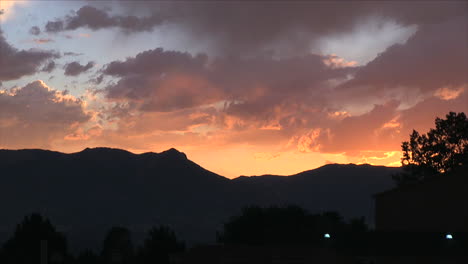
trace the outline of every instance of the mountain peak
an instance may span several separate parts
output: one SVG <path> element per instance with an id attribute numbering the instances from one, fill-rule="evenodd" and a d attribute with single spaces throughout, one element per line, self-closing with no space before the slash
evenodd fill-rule
<path id="1" fill-rule="evenodd" d="M 181 152 L 174 148 L 171 148 L 167 150 L 160 153 L 158 154 L 165 156 L 174 157 L 182 159 L 187 159 L 187 157 L 185 153 Z"/>
<path id="2" fill-rule="evenodd" d="M 80 152 L 77 153 L 93 153 L 97 154 L 114 153 L 119 153 L 132 154 L 131 152 L 121 149 L 115 148 L 101 147 L 89 148 L 90 147 L 86 148 Z"/>

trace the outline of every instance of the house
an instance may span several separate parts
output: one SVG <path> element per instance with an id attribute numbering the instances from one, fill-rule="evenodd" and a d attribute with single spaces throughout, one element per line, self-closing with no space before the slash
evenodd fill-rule
<path id="1" fill-rule="evenodd" d="M 465 168 L 452 173 L 433 177 L 415 185 L 401 186 L 391 190 L 374 195 L 376 210 L 375 225 L 377 237 L 378 253 L 377 263 L 389 264 L 418 263 L 468 263 L 468 254 L 466 250 L 468 243 L 468 173 Z"/>
<path id="2" fill-rule="evenodd" d="M 407 186 L 403 186 L 375 195 L 376 209 L 376 231 L 400 231 L 423 232 L 468 232 L 468 172 L 464 170 L 460 170 L 455 173 L 433 177 L 428 179 L 421 183 Z"/>

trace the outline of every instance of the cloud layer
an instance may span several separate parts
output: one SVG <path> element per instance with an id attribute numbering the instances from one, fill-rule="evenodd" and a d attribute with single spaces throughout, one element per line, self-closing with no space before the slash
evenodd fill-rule
<path id="1" fill-rule="evenodd" d="M 354 78 L 350 81 L 343 85 L 343 89 L 348 89 L 351 87 L 370 87 L 364 91 L 389 88 L 404 87 L 410 89 L 419 89 L 425 91 L 433 91 L 442 87 L 457 87 L 462 85 L 468 83 L 468 50 L 467 46 L 468 32 L 468 17 L 458 17 L 439 24 L 424 25 L 404 44 L 397 44 L 390 47 L 383 53 L 367 65 L 359 70 Z"/>
<path id="2" fill-rule="evenodd" d="M 128 16 L 114 15 L 109 15 L 106 11 L 98 9 L 92 6 L 83 6 L 72 15 L 69 15 L 62 19 L 47 22 L 45 26 L 45 31 L 55 33 L 68 30 L 73 30 L 84 27 L 94 30 L 117 27 L 129 32 L 149 31 L 151 30 L 156 26 L 164 22 L 158 15 L 154 15 L 147 17 Z"/>
<path id="3" fill-rule="evenodd" d="M 4 148 L 50 148 L 53 141 L 64 137 L 75 130 L 79 126 L 90 120 L 91 116 L 85 112 L 82 101 L 66 93 L 51 89 L 43 81 L 35 81 L 23 87 L 16 88 L 9 90 L 0 90 L 0 145 Z"/>
<path id="4" fill-rule="evenodd" d="M 109 6 L 101 4 L 97 7 L 90 5 L 84 6 L 72 14 L 57 20 L 48 22 L 45 27 L 46 32 L 57 32 L 85 27 L 94 30 L 106 28 L 119 28 L 128 33 L 147 31 L 163 25 L 173 25 L 189 36 L 194 41 L 212 43 L 214 49 L 220 52 L 251 54 L 261 51 L 272 49 L 280 53 L 301 54 L 308 52 L 315 41 L 324 36 L 350 31 L 354 26 L 377 18 L 394 20 L 403 25 L 439 23 L 451 17 L 463 15 L 466 10 L 466 3 L 453 1 L 447 2 L 432 1 L 404 2 L 375 2 L 369 1 L 355 2 L 290 2 L 272 1 L 266 3 L 262 1 L 224 1 L 220 3 L 195 1 L 191 2 L 172 2 L 146 1 L 142 3 L 127 3 L 123 0 L 118 7 L 123 8 L 123 13 L 129 13 L 133 15 L 125 15 L 113 14 L 109 9 L 115 6 L 115 2 Z"/>
<path id="5" fill-rule="evenodd" d="M 311 161 L 316 166 L 329 162 L 371 162 L 379 164 L 398 164 L 401 143 L 414 128 L 423 132 L 432 126 L 436 116 L 442 117 L 449 111 L 468 111 L 468 2 L 427 1 L 405 2 L 280 2 L 231 1 L 217 2 L 174 2 L 148 1 L 132 3 L 114 2 L 92 2 L 56 19 L 44 18 L 45 29 L 34 28 L 29 34 L 54 36 L 54 46 L 59 46 L 70 39 L 60 38 L 62 31 L 81 31 L 67 34 L 88 34 L 87 30 L 98 31 L 89 38 L 75 40 L 91 43 L 92 51 L 81 45 L 75 50 L 58 50 L 67 56 L 83 56 L 81 61 L 54 62 L 54 53 L 35 50 L 22 51 L 12 48 L 2 36 L 0 40 L 0 81 L 14 80 L 40 71 L 51 72 L 59 63 L 64 63 L 64 75 L 54 79 L 77 88 L 72 91 L 77 96 L 83 93 L 81 100 L 49 88 L 39 81 L 0 95 L 12 115 L 14 105 L 33 105 L 44 110 L 51 120 L 60 120 L 64 114 L 72 122 L 50 125 L 34 115 L 7 119 L 4 115 L 2 125 L 18 132 L 24 142 L 18 136 L 9 146 L 41 145 L 52 142 L 59 147 L 74 151 L 86 146 L 107 146 L 127 148 L 136 151 L 161 150 L 172 147 L 188 150 L 227 166 L 227 161 L 222 161 L 210 152 L 216 150 L 229 152 L 237 162 L 251 165 L 280 163 L 308 165 Z M 347 45 L 358 50 L 366 61 L 351 61 L 345 54 L 321 54 L 320 45 L 331 42 L 344 49 Z M 378 38 L 369 48 L 366 44 L 378 31 L 391 32 L 390 37 Z M 20 128 L 36 126 L 39 133 L 37 139 Z M 112 38 L 112 48 L 106 46 L 104 38 Z M 104 57 L 90 56 L 98 50 L 103 52 Z M 2 61 L 6 61 L 15 67 L 2 67 Z M 198 54 L 192 50 L 204 50 Z"/>
<path id="6" fill-rule="evenodd" d="M 55 52 L 38 50 L 19 50 L 13 47 L 8 43 L 3 35 L 3 33 L 0 28 L 0 81 L 7 81 L 16 79 L 39 72 L 42 66 L 46 63 L 51 61 L 51 60 L 60 57 Z"/>
<path id="7" fill-rule="evenodd" d="M 79 62 L 75 61 L 74 62 L 68 63 L 64 66 L 64 70 L 65 70 L 64 74 L 68 76 L 76 76 L 81 74 L 85 72 L 94 67 L 95 63 L 93 62 L 89 62 L 85 65 L 81 65 Z"/>

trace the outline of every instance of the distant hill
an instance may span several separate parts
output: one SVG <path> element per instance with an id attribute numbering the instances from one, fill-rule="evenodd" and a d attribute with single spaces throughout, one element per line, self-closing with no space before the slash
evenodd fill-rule
<path id="1" fill-rule="evenodd" d="M 47 216 L 70 237 L 71 247 L 98 246 L 108 227 L 115 225 L 129 226 L 138 240 L 154 224 L 170 224 L 184 240 L 205 242 L 214 241 L 216 229 L 231 216 L 237 214 L 242 207 L 249 205 L 273 205 L 296 204 L 312 212 L 336 210 L 348 217 L 363 216 L 372 221 L 373 209 L 372 194 L 393 188 L 391 175 L 400 169 L 366 165 L 329 165 L 287 177 L 271 175 L 242 177 L 231 180 L 206 170 L 188 159 L 185 154 L 173 149 L 158 153 L 134 154 L 120 149 L 94 148 L 71 154 L 42 150 L 0 150 L 0 242 L 5 239 L 24 215 L 39 211 Z"/>

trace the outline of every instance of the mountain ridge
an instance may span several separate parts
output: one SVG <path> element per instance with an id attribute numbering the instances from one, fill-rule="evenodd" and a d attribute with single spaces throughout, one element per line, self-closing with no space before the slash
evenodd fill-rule
<path id="1" fill-rule="evenodd" d="M 124 153 L 130 156 L 151 156 L 155 155 L 158 156 L 162 156 L 166 155 L 168 156 L 177 157 L 188 160 L 192 162 L 185 153 L 180 151 L 175 148 L 171 148 L 160 152 L 151 152 L 153 151 L 138 153 L 134 153 L 130 151 L 118 148 L 102 147 L 94 147 L 92 148 L 88 147 L 80 151 L 67 153 L 58 151 L 43 149 L 34 148 L 32 149 L 0 149 L 0 156 L 2 151 L 15 152 L 31 152 L 38 153 L 42 152 L 50 154 L 71 155 L 76 155 L 89 153 L 96 154 L 102 154 L 116 152 Z M 326 164 L 313 169 L 307 170 L 292 174 L 286 175 L 267 174 L 255 175 L 241 175 L 233 178 L 229 178 L 213 172 L 211 172 L 227 179 L 234 180 L 242 178 L 272 177 L 292 177 L 316 172 L 317 170 L 321 170 L 329 168 L 344 167 L 359 167 L 363 168 L 367 167 L 380 168 L 401 168 L 399 167 L 392 167 L 381 165 L 374 165 L 366 163 L 362 164 L 348 163 L 347 164 L 341 163 L 335 163 L 331 164 Z"/>
<path id="2" fill-rule="evenodd" d="M 70 239 L 81 245 L 99 244 L 105 230 L 112 225 L 129 226 L 137 239 L 152 225 L 163 224 L 173 226 L 183 239 L 194 242 L 201 241 L 209 242 L 214 240 L 216 232 L 229 217 L 238 214 L 242 207 L 253 205 L 266 206 L 295 204 L 313 213 L 328 211 L 337 211 L 347 218 L 365 216 L 368 222 L 372 222 L 372 195 L 394 187 L 390 175 L 400 169 L 387 167 L 375 167 L 368 165 L 329 165 L 287 176 L 268 175 L 247 177 L 227 178 L 205 169 L 191 160 L 182 152 L 172 149 L 157 153 L 149 152 L 138 154 L 119 149 L 103 148 L 94 148 L 72 153 L 64 153 L 45 150 L 0 150 L 0 206 L 4 215 L 0 220 L 0 230 L 12 230 L 22 217 L 33 212 L 42 213 L 59 225 L 65 226 Z M 83 241 L 84 237 L 90 237 L 92 241 Z"/>

